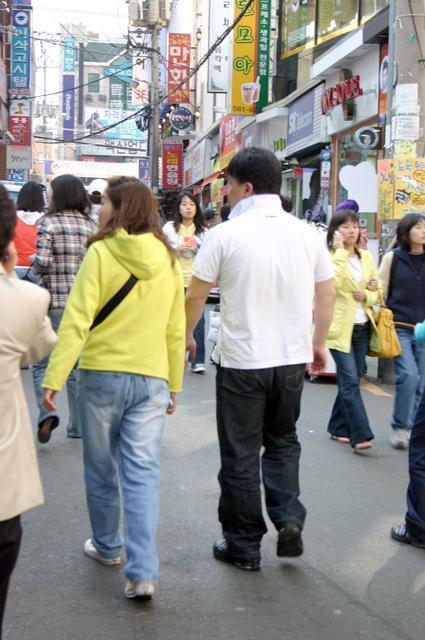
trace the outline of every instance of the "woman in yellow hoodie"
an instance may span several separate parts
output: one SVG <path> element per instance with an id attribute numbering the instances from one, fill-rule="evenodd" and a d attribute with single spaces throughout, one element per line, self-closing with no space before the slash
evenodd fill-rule
<path id="1" fill-rule="evenodd" d="M 378 348 L 378 339 L 372 308 L 378 302 L 380 288 L 377 271 L 371 253 L 360 249 L 360 232 L 358 215 L 354 211 L 342 210 L 333 216 L 329 225 L 327 238 L 328 246 L 331 251 L 335 269 L 335 285 L 337 296 L 333 319 L 328 336 L 327 344 L 336 363 L 338 392 L 327 429 L 332 438 L 342 443 L 350 443 L 355 452 L 371 448 L 371 441 L 374 437 L 360 393 L 360 380 L 365 370 L 365 360 L 370 345 L 376 352 Z"/>
<path id="2" fill-rule="evenodd" d="M 84 544 L 85 554 L 106 565 L 120 565 L 123 542 L 119 530 L 120 509 L 119 476 L 123 498 L 127 563 L 125 569 L 127 580 L 125 595 L 130 598 L 152 598 L 159 564 L 156 546 L 156 533 L 159 507 L 160 449 L 166 414 L 175 411 L 177 393 L 182 387 L 185 350 L 185 327 L 183 281 L 180 267 L 172 249 L 161 230 L 156 200 L 148 188 L 136 179 L 118 178 L 110 180 L 101 205 L 99 232 L 93 237 L 70 294 L 60 328 L 58 345 L 51 357 L 44 381 L 44 403 L 53 411 L 56 394 L 63 386 L 75 362 L 79 359 L 79 407 L 82 430 L 87 500 L 93 535 Z M 108 306 L 119 291 L 121 299 L 107 315 Z"/>

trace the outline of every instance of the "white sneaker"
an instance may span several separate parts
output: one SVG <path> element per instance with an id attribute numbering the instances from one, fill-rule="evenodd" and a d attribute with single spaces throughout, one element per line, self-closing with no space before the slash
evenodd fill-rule
<path id="1" fill-rule="evenodd" d="M 206 373 L 206 368 L 204 364 L 200 363 L 192 363 L 191 368 L 191 370 L 193 373 L 204 374 Z"/>
<path id="2" fill-rule="evenodd" d="M 155 592 L 155 586 L 153 582 L 149 581 L 144 581 L 132 582 L 128 580 L 125 587 L 125 597 L 130 599 L 137 598 L 143 600 L 151 600 Z"/>
<path id="3" fill-rule="evenodd" d="M 409 447 L 410 433 L 407 429 L 393 428 L 390 439 L 391 445 L 396 449 L 406 449 Z"/>
<path id="4" fill-rule="evenodd" d="M 84 551 L 87 556 L 98 561 L 99 562 L 105 565 L 118 565 L 122 562 L 120 556 L 112 558 L 108 558 L 100 555 L 96 548 L 94 546 L 91 539 L 87 539 L 84 545 Z"/>

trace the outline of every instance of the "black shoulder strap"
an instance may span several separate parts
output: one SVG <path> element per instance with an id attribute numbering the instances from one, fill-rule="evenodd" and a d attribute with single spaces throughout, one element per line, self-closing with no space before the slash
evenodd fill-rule
<path id="1" fill-rule="evenodd" d="M 395 251 L 393 251 L 393 258 L 390 271 L 389 283 L 387 296 L 387 300 L 389 299 L 393 287 L 397 266 L 398 259 L 397 255 Z"/>
<path id="2" fill-rule="evenodd" d="M 90 328 L 90 331 L 97 327 L 100 324 L 112 313 L 125 298 L 139 281 L 134 275 L 130 275 L 129 279 L 125 283 L 117 292 L 104 306 L 99 312 L 93 322 Z"/>

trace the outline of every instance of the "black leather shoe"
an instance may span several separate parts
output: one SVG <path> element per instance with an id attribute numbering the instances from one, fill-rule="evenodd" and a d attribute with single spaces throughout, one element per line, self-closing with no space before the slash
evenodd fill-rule
<path id="1" fill-rule="evenodd" d="M 288 523 L 278 532 L 277 550 L 276 552 L 278 557 L 297 557 L 303 555 L 303 545 L 301 533 L 301 529 L 296 525 L 292 523 Z"/>
<path id="2" fill-rule="evenodd" d="M 395 540 L 402 543 L 409 544 L 422 549 L 425 549 L 425 541 L 420 540 L 413 537 L 407 532 L 405 523 L 403 523 L 397 526 L 396 526 L 391 529 L 391 537 Z"/>
<path id="3" fill-rule="evenodd" d="M 237 558 L 231 554 L 228 548 L 227 541 L 223 538 L 217 541 L 216 541 L 213 547 L 213 554 L 215 559 L 233 565 L 237 568 L 246 571 L 256 571 L 260 570 L 260 559 L 245 559 Z"/>

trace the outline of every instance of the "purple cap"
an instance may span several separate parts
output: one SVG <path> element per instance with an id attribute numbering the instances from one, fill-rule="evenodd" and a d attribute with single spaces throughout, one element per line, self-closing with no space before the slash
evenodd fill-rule
<path id="1" fill-rule="evenodd" d="M 355 211 L 357 214 L 359 211 L 359 206 L 358 204 L 355 200 L 349 199 L 342 201 L 336 208 L 335 211 L 336 212 L 347 210 Z"/>

